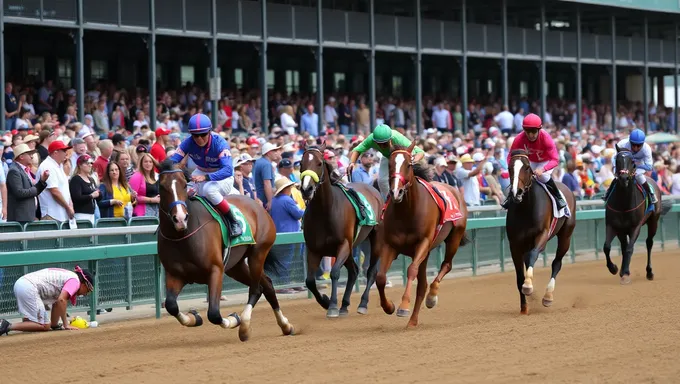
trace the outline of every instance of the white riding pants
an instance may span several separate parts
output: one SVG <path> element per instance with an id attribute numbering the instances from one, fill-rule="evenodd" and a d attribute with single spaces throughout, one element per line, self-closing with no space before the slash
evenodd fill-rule
<path id="1" fill-rule="evenodd" d="M 386 198 L 389 192 L 389 158 L 384 156 L 383 156 L 380 161 L 379 165 L 378 180 L 379 191 L 382 196 L 383 200 Z"/>
<path id="2" fill-rule="evenodd" d="M 238 194 L 238 190 L 234 193 L 235 189 L 233 188 L 234 178 L 232 177 L 217 181 L 208 181 L 194 184 L 198 195 L 205 197 L 214 205 L 218 205 L 223 200 L 225 195 L 234 194 Z M 195 168 L 191 175 L 208 175 L 208 173 Z"/>
<path id="3" fill-rule="evenodd" d="M 540 177 L 538 178 L 540 182 L 544 183 L 544 184 L 548 182 L 550 180 L 552 173 L 555 168 L 552 169 L 547 171 L 544 171 Z M 544 161 L 546 162 L 530 162 L 530 166 L 532 170 L 536 170 L 537 168 L 541 168 L 545 166 L 548 162 L 549 161 Z"/>
<path id="4" fill-rule="evenodd" d="M 643 185 L 647 182 L 646 175 L 645 177 L 646 172 L 644 169 L 636 168 L 635 177 L 638 184 Z"/>

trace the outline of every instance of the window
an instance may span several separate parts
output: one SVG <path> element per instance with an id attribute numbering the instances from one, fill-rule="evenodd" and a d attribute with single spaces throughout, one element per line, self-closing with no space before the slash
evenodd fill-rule
<path id="1" fill-rule="evenodd" d="M 33 77 L 37 80 L 43 81 L 45 80 L 44 76 L 45 70 L 44 57 L 27 57 L 27 75 Z"/>
<path id="2" fill-rule="evenodd" d="M 558 82 L 558 98 L 563 99 L 565 95 L 564 83 L 562 82 Z"/>
<path id="3" fill-rule="evenodd" d="M 310 83 L 311 87 L 310 91 L 313 93 L 316 93 L 317 91 L 317 76 L 316 72 L 311 72 L 310 75 Z"/>
<path id="4" fill-rule="evenodd" d="M 158 82 L 162 83 L 163 81 L 163 73 L 161 64 L 156 63 L 156 82 Z"/>
<path id="5" fill-rule="evenodd" d="M 439 93 L 440 89 L 440 81 L 439 76 L 433 75 L 431 78 L 431 88 L 430 90 L 433 95 Z"/>
<path id="6" fill-rule="evenodd" d="M 108 75 L 108 69 L 106 61 L 96 60 L 92 60 L 91 63 L 91 80 L 95 82 L 101 80 L 107 79 Z"/>
<path id="7" fill-rule="evenodd" d="M 494 93 L 494 89 L 493 80 L 489 79 L 487 81 L 487 92 L 488 94 L 492 94 Z"/>
<path id="8" fill-rule="evenodd" d="M 270 89 L 272 89 L 272 91 L 275 87 L 275 71 L 273 70 L 267 70 L 266 75 L 266 82 L 268 91 Z"/>
<path id="9" fill-rule="evenodd" d="M 337 92 L 344 91 L 346 86 L 345 81 L 345 74 L 343 73 L 334 73 L 334 78 L 333 76 L 334 81 L 333 86 L 335 92 Z"/>
<path id="10" fill-rule="evenodd" d="M 180 81 L 182 86 L 186 85 L 188 83 L 192 83 L 192 85 L 195 81 L 195 77 L 194 68 L 193 66 L 181 66 L 180 71 Z"/>
<path id="11" fill-rule="evenodd" d="M 72 88 L 72 61 L 69 59 L 58 59 L 58 82 L 62 87 L 67 88 Z"/>
<path id="12" fill-rule="evenodd" d="M 286 90 L 287 94 L 298 93 L 300 85 L 299 76 L 299 71 L 293 70 L 286 70 Z"/>
<path id="13" fill-rule="evenodd" d="M 234 69 L 234 84 L 236 89 L 238 90 L 243 88 L 243 71 L 241 68 L 238 68 Z"/>
<path id="14" fill-rule="evenodd" d="M 382 75 L 376 74 L 375 77 L 375 85 L 376 93 L 379 94 L 383 93 L 384 89 Z"/>
<path id="15" fill-rule="evenodd" d="M 353 78 L 353 87 L 351 91 L 355 93 L 363 93 L 364 91 L 364 78 L 363 74 L 357 72 Z"/>
<path id="16" fill-rule="evenodd" d="M 519 94 L 520 92 L 520 97 L 528 97 L 528 83 L 525 81 L 521 81 L 520 83 L 520 87 Z"/>
<path id="17" fill-rule="evenodd" d="M 401 97 L 402 95 L 402 77 L 400 76 L 392 76 L 392 92 L 394 96 Z"/>
<path id="18" fill-rule="evenodd" d="M 546 80 L 543 85 L 543 91 L 545 96 L 548 96 L 549 94 L 549 84 Z"/>

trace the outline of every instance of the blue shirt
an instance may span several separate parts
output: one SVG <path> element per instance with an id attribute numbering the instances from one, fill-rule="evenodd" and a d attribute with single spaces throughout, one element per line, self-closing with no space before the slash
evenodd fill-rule
<path id="1" fill-rule="evenodd" d="M 254 188 L 253 181 L 251 177 L 247 177 L 243 176 L 243 182 L 244 196 L 249 196 L 250 198 L 254 198 L 254 194 L 253 192 Z M 234 182 L 234 186 L 238 191 L 238 186 Z"/>
<path id="2" fill-rule="evenodd" d="M 574 192 L 578 192 L 580 191 L 580 187 L 579 183 L 576 178 L 572 173 L 565 173 L 562 179 L 562 183 L 566 185 L 569 189 L 570 191 Z"/>
<path id="3" fill-rule="evenodd" d="M 277 233 L 292 232 L 300 232 L 300 220 L 304 214 L 303 210 L 299 208 L 291 196 L 283 194 L 279 194 L 273 198 L 270 214 L 275 224 Z"/>
<path id="4" fill-rule="evenodd" d="M 363 183 L 367 184 L 372 185 L 372 178 L 368 171 L 362 166 L 358 166 L 352 173 L 352 182 Z"/>
<path id="5" fill-rule="evenodd" d="M 301 132 L 307 132 L 314 137 L 318 136 L 319 118 L 316 113 L 308 114 L 310 113 L 305 113 L 301 118 Z"/>
<path id="6" fill-rule="evenodd" d="M 272 164 L 270 160 L 265 157 L 262 157 L 255 161 L 252 173 L 257 194 L 258 199 L 262 201 L 265 205 L 267 202 L 267 198 L 265 194 L 264 187 L 264 183 L 268 180 L 272 188 L 272 192 L 274 192 L 274 176 Z"/>
<path id="7" fill-rule="evenodd" d="M 180 163 L 187 155 L 194 162 L 199 170 L 206 172 L 209 181 L 219 181 L 233 176 L 233 167 L 229 145 L 226 140 L 216 133 L 211 132 L 209 141 L 207 145 L 203 147 L 198 146 L 191 136 L 182 142 L 176 152 L 169 159 L 175 163 Z"/>

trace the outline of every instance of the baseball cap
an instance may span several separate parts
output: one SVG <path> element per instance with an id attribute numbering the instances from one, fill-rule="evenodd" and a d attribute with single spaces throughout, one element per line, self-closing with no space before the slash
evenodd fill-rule
<path id="1" fill-rule="evenodd" d="M 121 134 L 119 133 L 115 133 L 117 134 L 112 135 L 111 140 L 114 145 L 117 145 L 122 142 L 126 141 L 125 137 Z"/>
<path id="2" fill-rule="evenodd" d="M 136 153 L 147 153 L 148 151 L 148 147 L 142 144 L 138 144 L 136 148 Z"/>
<path id="3" fill-rule="evenodd" d="M 286 159 L 281 160 L 278 165 L 278 168 L 292 168 L 293 166 L 293 164 L 291 160 L 286 158 Z"/>
<path id="4" fill-rule="evenodd" d="M 84 163 L 89 162 L 91 165 L 93 162 L 92 157 L 87 154 L 82 154 L 84 155 L 79 156 L 76 163 L 77 163 L 78 166 L 83 164 Z"/>
<path id="5" fill-rule="evenodd" d="M 158 137 L 166 135 L 168 135 L 172 132 L 170 130 L 164 127 L 160 126 L 155 130 L 155 136 Z"/>
<path id="6" fill-rule="evenodd" d="M 437 157 L 439 158 L 435 159 L 434 164 L 435 168 L 437 166 L 447 166 L 447 164 L 446 160 L 442 157 Z"/>
<path id="7" fill-rule="evenodd" d="M 48 149 L 48 153 L 51 154 L 57 151 L 63 150 L 67 150 L 72 148 L 71 146 L 67 146 L 63 141 L 59 140 L 55 140 L 49 145 Z"/>
<path id="8" fill-rule="evenodd" d="M 269 152 L 273 150 L 277 150 L 281 148 L 281 147 L 271 143 L 267 142 L 262 146 L 262 150 L 261 152 L 263 156 L 267 154 Z"/>
<path id="9" fill-rule="evenodd" d="M 234 167 L 237 167 L 245 163 L 254 161 L 254 159 L 247 153 L 243 153 L 236 157 L 235 160 Z"/>

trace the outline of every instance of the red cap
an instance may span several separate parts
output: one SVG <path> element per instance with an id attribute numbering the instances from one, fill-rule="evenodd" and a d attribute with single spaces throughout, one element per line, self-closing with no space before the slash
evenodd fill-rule
<path id="1" fill-rule="evenodd" d="M 12 135 L 16 135 L 18 134 L 18 130 L 14 129 L 16 130 L 12 130 L 11 133 Z"/>
<path id="2" fill-rule="evenodd" d="M 168 129 L 163 127 L 158 127 L 154 132 L 156 137 L 165 136 L 163 135 L 168 135 L 172 132 Z"/>
<path id="3" fill-rule="evenodd" d="M 335 153 L 329 150 L 325 150 L 324 153 L 324 160 L 329 160 L 331 158 L 335 157 Z"/>
<path id="4" fill-rule="evenodd" d="M 536 129 L 537 129 L 541 128 L 542 124 L 540 117 L 535 114 L 531 113 L 524 118 L 522 124 L 523 128 Z"/>
<path id="5" fill-rule="evenodd" d="M 71 146 L 67 146 L 63 141 L 59 140 L 55 140 L 49 145 L 48 149 L 48 153 L 51 154 L 56 151 L 63 150 L 67 150 L 72 148 Z"/>
<path id="6" fill-rule="evenodd" d="M 250 145 L 248 146 L 252 146 L 254 145 L 259 147 L 259 143 L 256 137 L 252 137 L 252 136 L 246 140 L 246 144 Z"/>
<path id="7" fill-rule="evenodd" d="M 92 157 L 87 154 L 83 154 L 77 158 L 77 165 L 80 165 L 86 162 L 88 162 L 92 163 Z"/>

